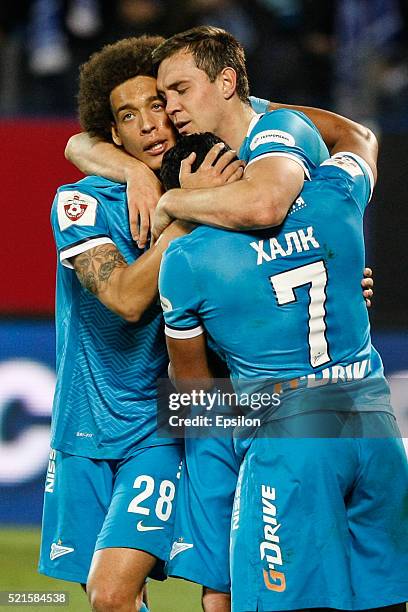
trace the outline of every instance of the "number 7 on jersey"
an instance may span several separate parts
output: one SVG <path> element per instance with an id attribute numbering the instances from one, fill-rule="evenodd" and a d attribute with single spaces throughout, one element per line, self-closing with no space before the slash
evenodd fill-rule
<path id="1" fill-rule="evenodd" d="M 313 368 L 319 367 L 327 363 L 331 360 L 329 353 L 326 335 L 326 324 L 325 319 L 326 315 L 325 304 L 326 300 L 327 272 L 324 262 L 321 260 L 316 262 L 274 275 L 269 278 L 275 293 L 278 304 L 281 306 L 298 301 L 294 290 L 305 285 L 310 285 L 309 292 L 309 305 L 308 338 L 310 361 Z"/>

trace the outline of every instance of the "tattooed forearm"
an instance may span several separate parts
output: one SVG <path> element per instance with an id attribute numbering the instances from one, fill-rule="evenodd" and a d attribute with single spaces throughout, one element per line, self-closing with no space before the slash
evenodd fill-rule
<path id="1" fill-rule="evenodd" d="M 78 277 L 82 285 L 93 294 L 98 295 L 99 291 L 104 288 L 115 268 L 122 268 L 127 266 L 125 259 L 114 245 L 110 244 L 96 247 L 76 256 L 74 260 L 74 267 Z"/>
<path id="2" fill-rule="evenodd" d="M 97 294 L 98 289 L 97 284 L 95 277 L 95 276 L 91 271 L 90 273 L 83 275 L 80 279 L 81 283 L 86 289 L 92 293 Z"/>
<path id="3" fill-rule="evenodd" d="M 118 267 L 126 267 L 126 261 L 117 249 L 114 253 L 113 251 L 109 254 L 109 258 L 102 263 L 99 269 L 99 280 L 102 282 L 106 282 L 109 278 L 113 270 Z"/>

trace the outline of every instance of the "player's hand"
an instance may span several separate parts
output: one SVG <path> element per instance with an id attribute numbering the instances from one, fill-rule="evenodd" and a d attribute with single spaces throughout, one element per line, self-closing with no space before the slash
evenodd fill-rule
<path id="1" fill-rule="evenodd" d="M 236 159 L 236 152 L 232 150 L 228 150 L 220 156 L 217 161 L 217 157 L 224 148 L 224 143 L 218 143 L 210 149 L 199 168 L 194 172 L 192 172 L 192 166 L 196 158 L 196 154 L 192 153 L 185 159 L 181 163 L 179 178 L 181 187 L 190 189 L 209 188 L 215 187 L 234 182 L 242 177 L 244 170 L 244 161 Z"/>
<path id="2" fill-rule="evenodd" d="M 367 267 L 363 271 L 363 278 L 361 282 L 361 285 L 363 289 L 363 295 L 365 299 L 366 305 L 368 308 L 371 307 L 371 301 L 374 294 L 373 290 L 374 282 L 372 275 L 372 269 Z"/>
<path id="3" fill-rule="evenodd" d="M 151 244 L 153 245 L 158 239 L 165 229 L 169 226 L 173 219 L 167 212 L 165 208 L 167 194 L 165 193 L 159 201 L 155 210 L 151 227 Z M 169 194 L 170 192 L 166 192 Z"/>
<path id="4" fill-rule="evenodd" d="M 163 191 L 162 185 L 154 173 L 146 167 L 142 169 L 138 166 L 132 172 L 127 173 L 127 193 L 129 216 L 130 228 L 132 237 L 137 243 L 139 248 L 145 248 L 148 234 L 153 222 L 154 211 Z"/>

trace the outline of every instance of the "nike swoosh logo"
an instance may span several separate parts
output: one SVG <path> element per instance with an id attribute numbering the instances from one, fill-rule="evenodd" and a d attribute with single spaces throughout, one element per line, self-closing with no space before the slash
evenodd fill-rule
<path id="1" fill-rule="evenodd" d="M 148 531 L 161 530 L 165 528 L 162 526 L 147 526 L 143 525 L 142 521 L 139 521 L 137 524 L 137 530 L 140 531 Z"/>
<path id="2" fill-rule="evenodd" d="M 54 543 L 52 543 L 51 548 L 50 554 L 50 558 L 52 561 L 62 556 L 70 553 L 74 551 L 74 548 L 61 546 Z"/>
<path id="3" fill-rule="evenodd" d="M 182 552 L 191 548 L 195 545 L 189 543 L 181 542 L 174 542 L 171 549 L 169 558 L 171 560 L 177 555 Z"/>

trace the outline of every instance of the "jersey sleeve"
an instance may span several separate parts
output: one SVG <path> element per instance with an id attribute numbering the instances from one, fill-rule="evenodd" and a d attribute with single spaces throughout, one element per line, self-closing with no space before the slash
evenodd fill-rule
<path id="1" fill-rule="evenodd" d="M 247 139 L 245 160 L 248 165 L 258 160 L 266 157 L 281 156 L 292 159 L 301 165 L 307 178 L 310 178 L 310 172 L 318 167 L 322 161 L 329 157 L 328 151 L 316 127 L 302 112 L 285 109 L 279 109 L 267 113 L 253 123 L 249 130 Z"/>
<path id="2" fill-rule="evenodd" d="M 267 100 L 252 96 L 251 95 L 249 99 L 252 109 L 258 114 L 262 114 L 268 112 L 268 109 L 270 102 Z"/>
<path id="3" fill-rule="evenodd" d="M 326 177 L 329 178 L 341 178 L 346 180 L 350 194 L 362 213 L 363 213 L 372 196 L 375 181 L 372 170 L 365 160 L 355 153 L 349 152 L 338 152 L 329 159 L 322 163 L 319 170 L 319 174 L 320 178 Z"/>
<path id="4" fill-rule="evenodd" d="M 162 260 L 159 277 L 159 286 L 160 298 L 165 320 L 165 332 L 168 337 L 179 339 L 192 338 L 201 335 L 204 331 L 199 315 L 200 299 L 195 283 L 194 274 L 186 255 L 181 248 L 172 244 L 165 253 Z"/>
<path id="5" fill-rule="evenodd" d="M 68 188 L 60 188 L 57 193 L 52 208 L 51 221 L 60 262 L 66 267 L 73 268 L 69 260 L 72 257 L 102 244 L 113 243 L 110 234 L 105 212 L 100 202 L 93 196 L 88 193 Z"/>

